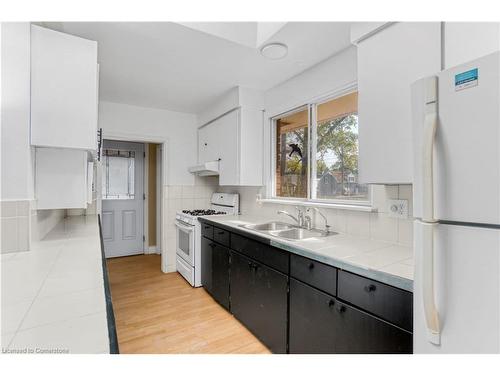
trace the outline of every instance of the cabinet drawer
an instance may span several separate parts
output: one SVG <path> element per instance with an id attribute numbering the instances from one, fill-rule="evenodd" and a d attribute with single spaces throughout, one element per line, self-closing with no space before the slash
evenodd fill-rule
<path id="1" fill-rule="evenodd" d="M 337 268 L 307 258 L 292 254 L 290 260 L 290 275 L 295 278 L 324 291 L 332 295 L 336 295 L 337 291 Z"/>
<path id="2" fill-rule="evenodd" d="M 231 233 L 226 230 L 217 227 L 213 227 L 213 239 L 224 246 L 229 247 L 230 241 L 230 234 Z"/>
<path id="3" fill-rule="evenodd" d="M 239 235 L 231 232 L 231 248 L 245 255 L 284 273 L 288 274 L 289 262 L 289 254 L 286 252 L 268 245 L 262 243 Z"/>
<path id="4" fill-rule="evenodd" d="M 412 293 L 344 271 L 339 271 L 338 276 L 338 297 L 374 314 L 388 321 L 409 331 L 413 330 L 413 321 L 412 317 L 413 307 L 413 297 Z"/>
<path id="5" fill-rule="evenodd" d="M 214 239 L 214 228 L 212 225 L 204 223 L 201 223 L 201 232 L 202 236 L 203 236 L 210 239 Z"/>

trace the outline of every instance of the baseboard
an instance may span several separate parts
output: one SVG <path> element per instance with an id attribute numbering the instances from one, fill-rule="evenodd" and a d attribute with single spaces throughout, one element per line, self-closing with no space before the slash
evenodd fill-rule
<path id="1" fill-rule="evenodd" d="M 158 252 L 158 250 L 156 246 L 151 246 L 145 249 L 144 254 L 148 254 L 146 255 L 153 254 L 157 254 Z"/>
<path id="2" fill-rule="evenodd" d="M 161 268 L 164 273 L 168 273 L 175 272 L 177 271 L 176 266 L 175 264 L 171 265 L 167 265 L 166 268 L 166 269 Z"/>

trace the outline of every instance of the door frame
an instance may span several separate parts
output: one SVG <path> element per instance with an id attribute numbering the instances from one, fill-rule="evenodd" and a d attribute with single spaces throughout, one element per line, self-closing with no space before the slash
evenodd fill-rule
<path id="1" fill-rule="evenodd" d="M 166 210 L 164 210 L 164 186 L 168 185 L 168 166 L 167 161 L 169 137 L 153 136 L 136 133 L 123 132 L 107 131 L 103 128 L 103 139 L 121 141 L 123 141 L 161 144 L 162 149 L 161 172 L 161 188 L 159 205 L 161 222 L 160 226 L 161 230 L 160 242 L 161 268 L 163 272 L 171 272 L 176 270 L 168 269 L 167 264 L 166 233 L 163 223 L 167 223 Z M 149 243 L 146 217 L 144 222 L 144 230 L 145 236 L 144 249 L 146 249 L 146 244 Z M 144 205 L 146 206 L 146 200 L 144 200 Z M 147 211 L 144 211 L 145 215 L 146 216 Z"/>
<path id="2" fill-rule="evenodd" d="M 142 186 L 140 186 L 142 193 L 137 187 L 135 201 L 142 200 L 142 205 L 138 202 L 137 208 L 142 210 L 141 221 L 142 219 L 142 229 L 143 231 L 140 238 L 142 245 L 138 250 L 142 252 L 137 252 L 111 256 L 109 258 L 116 257 L 146 254 L 145 249 L 145 238 L 147 226 L 145 220 L 146 212 L 144 211 L 146 207 L 144 201 L 143 197 L 146 193 L 145 187 L 146 189 L 145 180 L 146 158 L 141 155 L 138 157 L 142 158 L 142 165 L 136 164 L 134 175 L 136 177 L 140 176 L 142 180 Z M 102 148 L 110 147 L 112 149 L 119 149 L 132 150 L 138 153 L 145 153 L 145 144 L 141 142 L 134 142 L 112 139 L 104 139 L 103 137 Z M 103 195 L 101 190 L 100 197 L 101 205 L 99 213 L 101 214 L 103 205 L 102 197 Z M 115 202 L 122 202 L 117 205 L 120 206 L 128 200 L 115 200 Z M 100 187 L 103 180 L 102 174 L 101 176 Z M 103 171 L 102 164 L 101 166 L 101 175 Z M 142 173 L 138 172 L 141 167 L 142 169 Z M 106 142 L 111 143 L 105 147 Z M 137 198 L 138 195 L 141 198 Z"/>

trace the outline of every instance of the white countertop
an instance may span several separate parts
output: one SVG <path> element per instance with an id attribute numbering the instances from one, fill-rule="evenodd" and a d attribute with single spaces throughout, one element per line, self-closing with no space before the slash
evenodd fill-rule
<path id="1" fill-rule="evenodd" d="M 73 353 L 110 353 L 100 240 L 97 216 L 76 216 L 63 219 L 43 240 L 32 243 L 32 249 L 26 252 L 1 255 L 2 286 L 1 307 L 2 319 L 1 332 L 2 350 L 52 350 Z"/>
<path id="2" fill-rule="evenodd" d="M 243 228 L 242 225 L 263 223 L 271 221 L 262 217 L 246 215 L 234 216 L 227 215 L 225 216 L 209 216 L 203 218 L 214 223 L 219 223 L 246 232 L 269 239 L 273 246 L 335 266 L 409 291 L 413 290 L 413 272 L 414 264 L 412 248 L 389 242 L 367 239 L 340 233 L 326 237 L 308 239 L 297 241 L 286 240 L 272 235 Z"/>

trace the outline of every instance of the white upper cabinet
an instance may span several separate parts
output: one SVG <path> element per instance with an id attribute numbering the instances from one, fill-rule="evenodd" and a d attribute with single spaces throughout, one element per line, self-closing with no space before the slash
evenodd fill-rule
<path id="1" fill-rule="evenodd" d="M 86 150 L 97 150 L 97 92 L 98 88 L 97 47 L 96 42 L 32 25 L 31 32 L 31 145 L 38 146 L 79 149 Z"/>
<path id="2" fill-rule="evenodd" d="M 92 182 L 88 180 L 88 151 L 69 149 L 41 148 L 36 148 L 36 167 L 35 192 L 37 200 L 37 209 L 58 209 L 81 208 L 87 208 L 88 196 L 88 185 Z"/>
<path id="3" fill-rule="evenodd" d="M 360 41 L 358 45 L 358 84 L 359 100 L 358 104 L 359 124 L 359 178 L 362 183 L 401 184 L 412 183 L 412 147 L 410 85 L 420 78 L 437 73 L 441 67 L 441 23 L 408 23 L 404 22 L 390 25 Z"/>
<path id="4" fill-rule="evenodd" d="M 234 186 L 263 186 L 263 99 L 262 92 L 247 88 L 235 87 L 198 115 L 198 120 L 201 126 L 198 130 L 198 162 L 202 163 L 214 161 L 219 161 L 219 185 Z"/>
<path id="5" fill-rule="evenodd" d="M 238 108 L 231 111 L 202 127 L 198 131 L 198 139 L 199 143 L 198 156 L 200 163 L 219 160 L 219 185 L 242 186 L 262 186 L 263 130 L 263 115 L 261 110 Z"/>

